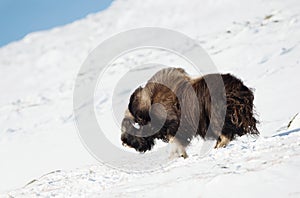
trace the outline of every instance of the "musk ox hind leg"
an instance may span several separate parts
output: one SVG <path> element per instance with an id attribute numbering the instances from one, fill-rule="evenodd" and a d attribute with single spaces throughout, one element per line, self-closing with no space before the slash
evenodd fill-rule
<path id="1" fill-rule="evenodd" d="M 253 91 L 245 85 L 244 85 L 242 81 L 233 76 L 229 74 L 225 74 L 227 75 L 222 75 L 224 82 L 226 93 L 227 106 L 225 120 L 221 134 L 218 139 L 215 148 L 220 148 L 224 147 L 232 140 L 237 136 L 250 135 L 259 135 L 259 131 L 257 130 L 256 125 L 258 122 L 255 117 L 254 112 L 254 107 L 253 103 L 254 97 Z"/>
<path id="2" fill-rule="evenodd" d="M 215 146 L 215 148 L 222 148 L 227 146 L 230 141 L 230 139 L 226 136 L 222 134 L 221 134 L 217 140 L 217 142 Z"/>

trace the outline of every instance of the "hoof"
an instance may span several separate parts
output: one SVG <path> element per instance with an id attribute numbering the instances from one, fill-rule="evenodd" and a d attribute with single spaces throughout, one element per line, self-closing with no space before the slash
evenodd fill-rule
<path id="1" fill-rule="evenodd" d="M 230 141 L 230 139 L 223 135 L 220 135 L 215 146 L 215 148 L 223 148 L 227 146 Z"/>

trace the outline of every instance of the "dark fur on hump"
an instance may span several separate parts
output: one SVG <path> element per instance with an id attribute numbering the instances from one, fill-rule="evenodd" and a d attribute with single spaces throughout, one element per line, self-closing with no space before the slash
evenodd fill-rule
<path id="1" fill-rule="evenodd" d="M 176 137 L 184 147 L 188 144 L 194 136 L 199 135 L 203 138 L 205 138 L 210 125 L 221 125 L 219 119 L 211 119 L 212 112 L 210 91 L 207 85 L 207 80 L 213 80 L 217 77 L 221 77 L 224 83 L 226 95 L 226 103 L 225 122 L 220 131 L 213 131 L 212 135 L 217 137 L 222 134 L 231 140 L 236 136 L 241 136 L 245 134 L 259 134 L 256 127 L 257 121 L 254 116 L 253 109 L 253 101 L 254 99 L 253 92 L 248 88 L 238 79 L 230 74 L 211 74 L 192 80 L 182 68 L 167 68 L 159 71 L 149 80 L 144 88 L 140 87 L 135 90 L 130 99 L 128 110 L 122 123 L 122 132 L 121 139 L 124 144 L 134 148 L 140 152 L 145 152 L 153 147 L 155 139 L 161 139 L 166 142 L 176 135 Z M 162 118 L 163 113 L 161 108 L 156 108 L 152 105 L 158 103 L 163 106 L 166 112 L 166 119 Z M 131 125 L 135 122 L 140 124 L 139 130 Z M 191 97 L 191 89 L 196 93 L 196 97 Z M 184 104 L 185 108 L 181 109 L 180 104 Z M 181 114 L 185 115 L 181 119 Z M 215 130 L 217 127 L 211 127 Z"/>

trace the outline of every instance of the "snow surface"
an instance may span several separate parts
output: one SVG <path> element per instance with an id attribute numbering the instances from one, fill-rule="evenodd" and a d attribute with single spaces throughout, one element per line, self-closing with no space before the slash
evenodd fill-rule
<path id="1" fill-rule="evenodd" d="M 4 197 L 54 196 L 123 197 L 148 197 L 165 196 L 180 197 L 254 197 L 258 196 L 287 197 L 300 197 L 299 185 L 300 181 L 300 115 L 297 116 L 288 128 L 288 123 L 300 109 L 299 77 L 300 71 L 299 61 L 300 43 L 300 3 L 296 0 L 261 0 L 245 1 L 225 0 L 189 1 L 117 0 L 106 10 L 63 27 L 58 27 L 51 30 L 29 34 L 21 41 L 10 44 L 0 49 L 0 88 L 2 92 L 0 100 L 0 190 Z M 208 156 L 201 158 L 198 153 L 201 144 L 201 140 L 192 144 L 188 149 L 189 159 L 176 159 L 168 166 L 152 172 L 138 173 L 123 172 L 102 165 L 89 155 L 81 143 L 74 124 L 72 97 L 75 79 L 81 65 L 89 53 L 102 41 L 121 31 L 144 26 L 155 26 L 173 29 L 184 33 L 197 40 L 208 53 L 217 66 L 220 72 L 230 72 L 242 79 L 249 86 L 255 88 L 255 103 L 260 122 L 261 136 L 257 139 L 245 136 L 231 142 L 227 148 L 212 151 Z M 136 66 L 150 61 L 175 66 L 188 67 L 181 61 L 166 52 L 146 50 L 119 57 L 114 63 L 117 69 L 107 72 L 105 80 L 119 79 L 119 68 Z M 111 95 L 109 86 L 103 93 L 99 93 L 95 107 L 99 117 L 108 114 Z M 108 136 L 115 144 L 120 146 L 118 130 Z M 102 127 L 109 127 L 114 120 L 110 120 Z M 134 87 L 126 92 L 128 96 Z"/>

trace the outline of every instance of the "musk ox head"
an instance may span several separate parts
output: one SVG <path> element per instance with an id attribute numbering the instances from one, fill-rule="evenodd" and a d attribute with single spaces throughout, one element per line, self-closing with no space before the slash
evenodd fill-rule
<path id="1" fill-rule="evenodd" d="M 178 105 L 173 104 L 172 102 L 174 99 L 173 95 L 168 94 L 169 89 L 163 88 L 160 86 L 154 85 L 159 88 L 161 94 L 157 94 L 152 98 L 149 96 L 148 91 L 149 86 L 145 88 L 138 87 L 131 96 L 129 103 L 128 108 L 125 113 L 125 116 L 122 122 L 122 133 L 121 138 L 123 145 L 131 147 L 135 149 L 140 152 L 144 152 L 151 149 L 153 147 L 155 138 L 161 139 L 167 142 L 168 140 L 167 136 L 171 128 L 175 133 L 179 125 L 177 115 L 178 114 L 174 113 L 174 108 L 178 108 Z M 157 98 L 161 103 L 155 102 Z M 163 101 L 161 101 L 163 95 L 164 97 Z M 174 127 L 172 129 L 172 122 Z"/>
<path id="2" fill-rule="evenodd" d="M 133 116 L 129 111 L 130 110 L 126 110 L 124 119 L 122 121 L 122 126 L 121 130 L 122 130 L 121 140 L 123 145 L 134 149 L 139 152 L 146 152 L 147 150 L 151 150 L 154 144 L 154 137 L 150 135 L 146 134 L 151 131 L 150 126 L 140 125 L 135 122 L 136 119 Z"/>
<path id="3" fill-rule="evenodd" d="M 122 122 L 122 133 L 121 138 L 123 145 L 133 148 L 139 152 L 144 152 L 151 149 L 154 144 L 154 137 L 150 135 L 151 131 L 150 122 L 151 122 L 150 113 L 149 113 L 151 105 L 151 100 L 148 94 L 144 88 L 140 87 L 133 92 L 130 98 L 128 109 L 125 113 L 125 116 Z"/>

